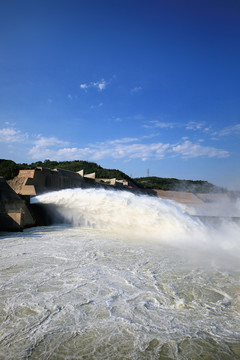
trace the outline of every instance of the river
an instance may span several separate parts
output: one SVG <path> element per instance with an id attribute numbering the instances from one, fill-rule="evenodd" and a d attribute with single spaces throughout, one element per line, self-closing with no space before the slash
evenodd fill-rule
<path id="1" fill-rule="evenodd" d="M 129 193 L 90 189 L 86 190 L 76 189 L 41 195 L 32 201 L 51 206 L 51 213 L 65 219 L 65 224 L 27 229 L 22 233 L 4 234 L 0 237 L 1 250 L 0 259 L 1 278 L 0 287 L 0 359 L 9 360 L 25 359 L 40 360 L 111 359 L 115 360 L 166 359 L 214 359 L 227 360 L 240 359 L 240 266 L 240 229 L 239 224 L 229 220 L 210 225 L 188 214 L 183 207 L 173 202 Z"/>

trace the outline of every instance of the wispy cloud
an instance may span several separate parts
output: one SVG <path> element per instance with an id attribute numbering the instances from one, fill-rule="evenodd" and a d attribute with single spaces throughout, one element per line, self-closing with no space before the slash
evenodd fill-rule
<path id="1" fill-rule="evenodd" d="M 141 86 L 138 86 L 131 89 L 131 94 L 134 94 L 139 92 L 143 89 L 142 88 Z"/>
<path id="2" fill-rule="evenodd" d="M 66 160 L 79 159 L 92 160 L 96 161 L 101 159 L 108 158 L 128 160 L 137 159 L 144 161 L 149 159 L 158 160 L 165 158 L 177 157 L 186 159 L 189 158 L 225 158 L 231 156 L 227 150 L 205 145 L 201 139 L 196 142 L 192 142 L 184 136 L 178 143 L 173 144 L 160 142 L 152 142 L 149 140 L 157 135 L 153 134 L 139 137 L 125 137 L 87 145 L 83 147 L 73 146 L 68 142 L 53 136 L 45 137 L 41 135 L 33 135 L 29 136 L 12 127 L 5 127 L 0 130 L 0 143 L 7 143 L 9 145 L 16 143 L 20 143 L 26 153 L 33 159 L 44 160 L 47 158 L 54 160 Z"/>
<path id="3" fill-rule="evenodd" d="M 24 142 L 28 139 L 28 135 L 27 133 L 23 133 L 19 130 L 14 129 L 16 128 L 10 127 L 6 127 L 2 129 L 0 129 L 0 142 L 9 143 L 13 143 L 20 142 L 18 143 Z"/>
<path id="4" fill-rule="evenodd" d="M 65 141 L 60 140 L 55 137 L 44 137 L 40 135 L 38 135 L 36 139 L 31 141 L 34 145 L 29 151 L 30 156 L 35 159 L 39 157 L 40 158 L 48 158 L 52 156 L 53 156 L 56 151 L 55 149 L 61 147 L 69 145 L 69 143 Z M 51 148 L 55 147 L 54 148 L 54 149 Z"/>
<path id="5" fill-rule="evenodd" d="M 218 132 L 215 132 L 214 135 L 224 136 L 235 135 L 240 135 L 240 124 L 236 124 L 236 125 L 231 126 L 223 128 L 223 129 Z"/>
<path id="6" fill-rule="evenodd" d="M 136 159 L 146 160 L 152 158 L 159 159 L 163 158 L 166 150 L 169 146 L 168 144 L 156 143 L 150 144 L 134 143 L 130 143 L 125 139 L 120 140 L 114 140 L 107 142 L 93 144 L 87 147 L 81 148 L 74 147 L 70 148 L 62 148 L 55 151 L 55 152 L 50 149 L 43 149 L 39 148 L 37 153 L 36 148 L 31 153 L 32 157 L 37 159 L 41 158 L 50 157 L 53 159 L 60 160 L 60 159 L 65 160 L 75 158 L 81 159 L 98 160 L 106 158 L 123 159 L 129 160 Z"/>
<path id="7" fill-rule="evenodd" d="M 96 105 L 92 105 L 91 104 L 90 109 L 95 109 L 99 108 L 103 106 L 103 102 L 101 102 Z"/>
<path id="8" fill-rule="evenodd" d="M 205 126 L 207 125 L 203 122 L 191 121 L 189 122 L 185 125 L 184 126 L 186 130 L 196 131 L 200 131 L 204 133 L 209 133 L 211 130 L 211 125 L 209 126 Z"/>
<path id="9" fill-rule="evenodd" d="M 133 138 L 128 137 L 124 138 L 118 139 L 107 141 L 106 143 L 111 145 L 118 144 L 123 144 L 132 142 L 137 141 L 138 141 L 138 138 Z M 103 142 L 102 144 L 104 144 Z"/>
<path id="10" fill-rule="evenodd" d="M 175 157 L 187 158 L 208 157 L 224 158 L 229 156 L 229 152 L 224 150 L 202 145 L 199 143 L 193 143 L 190 141 L 183 141 L 177 144 L 173 144 L 158 142 L 148 144 L 143 142 L 143 137 L 141 138 L 126 138 L 116 139 L 89 145 L 81 148 L 77 147 L 63 147 L 61 141 L 55 138 L 45 138 L 40 140 L 30 151 L 32 158 L 37 159 L 48 157 L 57 160 L 70 160 L 74 158 L 93 160 L 95 161 L 106 158 L 122 159 L 126 160 L 139 159 L 143 161 L 150 159 L 159 160 L 164 158 Z M 46 144 L 51 143 L 51 148 Z"/>
<path id="11" fill-rule="evenodd" d="M 182 143 L 174 146 L 173 145 L 171 151 L 177 155 L 175 156 L 180 156 L 184 158 L 189 158 L 206 157 L 210 158 L 214 157 L 219 158 L 225 158 L 229 156 L 230 155 L 228 151 L 220 149 L 213 147 L 200 145 L 199 143 L 195 143 L 195 144 L 190 141 L 187 140 Z"/>
<path id="12" fill-rule="evenodd" d="M 155 120 L 154 120 L 146 122 L 143 126 L 144 128 L 148 128 L 152 129 L 156 128 L 165 129 L 169 129 L 180 128 L 191 131 L 200 131 L 206 133 L 210 131 L 211 130 L 211 126 L 206 126 L 204 122 L 201 122 L 191 121 L 187 123 L 181 122 L 170 122 Z"/>
<path id="13" fill-rule="evenodd" d="M 60 140 L 55 137 L 45 137 L 38 135 L 36 140 L 34 142 L 35 146 L 38 147 L 46 147 L 61 146 L 65 146 L 69 144 L 68 142 Z"/>
<path id="14" fill-rule="evenodd" d="M 192 121 L 188 122 L 185 126 L 185 128 L 188 130 L 202 130 L 204 126 L 204 124 L 200 122 Z"/>
<path id="15" fill-rule="evenodd" d="M 158 128 L 171 128 L 171 129 L 175 127 L 176 126 L 180 126 L 175 123 L 169 122 L 164 122 L 156 120 L 152 120 L 142 126 L 145 128 L 151 128 L 149 129 Z"/>
<path id="16" fill-rule="evenodd" d="M 84 83 L 80 84 L 80 89 L 86 90 L 90 88 L 95 88 L 99 90 L 100 91 L 104 90 L 106 88 L 107 84 L 107 82 L 103 79 L 102 79 L 99 81 L 87 83 Z"/>

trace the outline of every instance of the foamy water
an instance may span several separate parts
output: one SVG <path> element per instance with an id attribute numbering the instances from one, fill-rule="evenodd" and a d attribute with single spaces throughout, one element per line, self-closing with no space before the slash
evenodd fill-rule
<path id="1" fill-rule="evenodd" d="M 136 239 L 137 243 L 142 240 L 145 242 L 154 241 L 157 243 L 165 243 L 176 246 L 196 249 L 221 253 L 225 256 L 229 255 L 240 258 L 240 240 L 239 242 L 240 228 L 239 223 L 235 223 L 229 219 L 223 219 L 217 225 L 207 226 L 199 219 L 188 214 L 197 212 L 192 208 L 172 201 L 149 196 L 137 195 L 124 191 L 109 191 L 102 189 L 68 189 L 60 191 L 48 193 L 38 196 L 32 199 L 32 203 L 38 203 L 51 205 L 49 216 L 56 217 L 57 222 L 60 214 L 62 220 L 72 225 L 91 228 L 108 230 L 112 233 L 123 235 L 125 238 Z M 232 215 L 240 217 L 240 205 L 238 214 L 237 207 Z M 228 209 L 224 214 L 231 215 Z M 213 205 L 211 205 L 211 211 L 213 212 Z M 200 213 L 202 216 L 203 208 Z"/>
<path id="2" fill-rule="evenodd" d="M 0 359 L 52 359 L 203 359 L 240 359 L 240 306 L 239 255 L 236 251 L 238 245 L 239 225 L 228 221 L 216 226 L 206 226 L 199 220 L 190 216 L 181 208 L 167 201 L 121 192 L 112 192 L 80 189 L 48 194 L 38 197 L 35 201 L 54 205 L 54 210 L 61 213 L 70 224 L 24 230 L 24 234 L 14 234 L 0 237 L 1 250 L 0 345 Z"/>

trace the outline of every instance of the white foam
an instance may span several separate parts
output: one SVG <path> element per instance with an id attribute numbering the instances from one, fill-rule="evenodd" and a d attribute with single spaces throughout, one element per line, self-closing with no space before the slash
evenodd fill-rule
<path id="1" fill-rule="evenodd" d="M 62 226 L 27 229 L 19 236 L 15 234 L 0 238 L 1 246 L 0 318 L 1 322 L 0 339 L 0 357 L 6 359 L 66 359 L 95 358 L 104 360 L 117 358 L 146 359 L 161 358 L 162 346 L 177 348 L 183 342 L 183 354 L 185 358 L 193 358 L 199 347 L 198 338 L 206 356 L 216 352 L 228 349 L 227 358 L 237 359 L 224 343 L 228 341 L 233 342 L 239 341 L 239 274 L 231 271 L 220 271 L 210 264 L 208 268 L 196 266 L 188 267 L 185 262 L 188 253 L 179 251 L 166 243 L 147 246 L 134 242 L 129 242 L 124 236 L 105 231 Z M 192 352 L 189 356 L 186 348 L 188 341 Z M 172 359 L 179 359 L 177 351 Z"/>
<path id="2" fill-rule="evenodd" d="M 33 204 L 37 202 L 54 206 L 55 211 L 75 226 L 87 227 L 99 229 L 104 229 L 115 233 L 122 234 L 126 237 L 135 238 L 139 241 L 142 239 L 146 242 L 152 240 L 178 246 L 184 245 L 190 248 L 199 248 L 204 251 L 209 250 L 217 252 L 221 250 L 234 256 L 240 257 L 240 242 L 239 237 L 240 229 L 239 224 L 229 221 L 223 221 L 215 226 L 205 225 L 196 217 L 192 217 L 189 213 L 192 209 L 172 201 L 148 196 L 138 195 L 124 191 L 109 191 L 102 189 L 68 189 L 44 194 L 32 199 Z"/>

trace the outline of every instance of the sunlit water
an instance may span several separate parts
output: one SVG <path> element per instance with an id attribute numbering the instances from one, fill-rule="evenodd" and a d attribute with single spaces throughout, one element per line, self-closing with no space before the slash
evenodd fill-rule
<path id="1" fill-rule="evenodd" d="M 61 213 L 69 224 L 29 229 L 20 234 L 5 235 L 0 237 L 1 252 L 0 257 L 1 274 L 0 291 L 0 359 L 48 359 L 52 360 L 71 359 L 210 359 L 240 359 L 240 281 L 239 224 L 230 221 L 207 227 L 201 221 L 186 214 L 184 209 L 168 201 L 122 192 L 109 192 L 102 190 L 69 190 L 39 196 L 35 201 L 54 205 L 54 212 Z"/>

